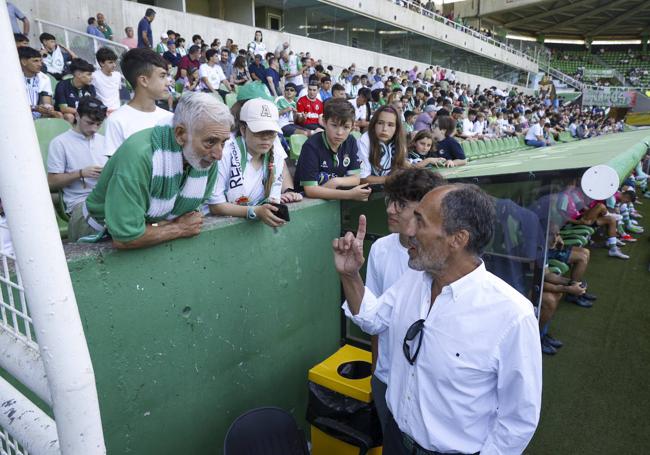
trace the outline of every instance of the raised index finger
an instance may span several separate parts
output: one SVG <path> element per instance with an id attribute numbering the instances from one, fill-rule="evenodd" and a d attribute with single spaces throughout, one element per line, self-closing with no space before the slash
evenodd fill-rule
<path id="1" fill-rule="evenodd" d="M 366 234 L 366 224 L 367 224 L 365 215 L 360 215 L 359 220 L 358 228 L 356 236 L 356 240 L 360 242 L 363 242 Z"/>

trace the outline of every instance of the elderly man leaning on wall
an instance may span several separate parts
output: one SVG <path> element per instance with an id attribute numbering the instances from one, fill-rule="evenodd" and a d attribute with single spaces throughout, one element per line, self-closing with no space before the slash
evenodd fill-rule
<path id="1" fill-rule="evenodd" d="M 133 249 L 151 246 L 179 238 L 199 235 L 203 223 L 199 207 L 210 200 L 217 175 L 217 161 L 221 159 L 224 143 L 229 139 L 234 120 L 228 109 L 209 94 L 193 93 L 182 97 L 177 107 L 171 126 L 158 126 L 144 130 L 129 137 L 109 160 L 102 173 L 97 185 L 84 204 L 80 204 L 72 213 L 69 226 L 69 240 L 97 241 L 107 234 L 112 237 L 113 245 L 119 249 Z"/>

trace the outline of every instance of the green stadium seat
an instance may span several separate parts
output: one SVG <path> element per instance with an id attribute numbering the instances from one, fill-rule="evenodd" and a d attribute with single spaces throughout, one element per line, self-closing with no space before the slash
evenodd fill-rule
<path id="1" fill-rule="evenodd" d="M 45 119 L 36 119 L 34 122 L 35 128 L 44 165 L 46 167 L 49 145 L 54 138 L 71 128 L 70 123 L 62 119 L 54 119 L 49 118 Z"/>
<path id="2" fill-rule="evenodd" d="M 477 141 L 468 141 L 469 143 L 470 148 L 472 152 L 473 160 L 476 160 L 481 158 L 480 150 L 479 150 Z"/>
<path id="3" fill-rule="evenodd" d="M 498 155 L 500 155 L 506 153 L 507 149 L 505 141 L 503 138 L 499 138 L 494 140 L 496 145 L 495 149 Z"/>
<path id="4" fill-rule="evenodd" d="M 361 132 L 357 131 L 352 131 L 350 134 L 357 140 L 359 140 L 360 139 L 362 135 Z"/>
<path id="5" fill-rule="evenodd" d="M 290 149 L 290 158 L 296 160 L 300 157 L 301 148 L 308 138 L 307 136 L 300 134 L 294 134 L 289 137 Z"/>
<path id="6" fill-rule="evenodd" d="M 486 158 L 490 156 L 488 152 L 487 147 L 485 142 L 481 140 L 477 141 L 476 140 L 477 144 L 480 158 Z"/>
<path id="7" fill-rule="evenodd" d="M 474 160 L 473 153 L 471 149 L 470 142 L 468 141 L 462 141 L 461 146 L 466 157 L 466 158 L 470 161 Z"/>
<path id="8" fill-rule="evenodd" d="M 559 275 L 560 274 L 564 274 L 568 272 L 569 270 L 569 266 L 565 263 L 558 260 L 552 259 L 551 258 L 548 262 L 549 267 L 552 267 L 560 271 Z"/>
<path id="9" fill-rule="evenodd" d="M 228 95 L 227 93 L 225 100 L 225 104 L 229 107 L 227 108 L 232 108 L 232 107 L 237 101 L 237 94 L 235 93 L 230 93 Z"/>
<path id="10" fill-rule="evenodd" d="M 47 160 L 50 142 L 57 136 L 71 128 L 70 122 L 60 119 L 36 119 L 34 123 L 44 167 L 47 173 Z M 61 191 L 52 193 L 52 198 L 55 209 L 56 216 L 60 234 L 63 239 L 67 236 L 67 227 L 68 215 L 66 214 Z"/>

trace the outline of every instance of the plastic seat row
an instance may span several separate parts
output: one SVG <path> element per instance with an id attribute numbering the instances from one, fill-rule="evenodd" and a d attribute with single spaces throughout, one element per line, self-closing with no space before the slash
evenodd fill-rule
<path id="1" fill-rule="evenodd" d="M 461 145 L 468 160 L 472 161 L 501 155 L 511 153 L 515 151 L 530 148 L 524 144 L 523 137 L 508 137 L 504 138 L 469 141 L 463 141 Z"/>
<path id="2" fill-rule="evenodd" d="M 296 160 L 299 158 L 302 147 L 308 138 L 307 136 L 300 134 L 294 134 L 289 137 L 290 155 L 291 160 Z M 358 131 L 354 131 L 350 134 L 357 140 L 362 136 Z"/>

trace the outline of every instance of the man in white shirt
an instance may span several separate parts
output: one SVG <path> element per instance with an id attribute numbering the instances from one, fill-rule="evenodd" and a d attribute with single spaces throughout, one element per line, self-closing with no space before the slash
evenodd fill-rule
<path id="1" fill-rule="evenodd" d="M 104 153 L 104 137 L 97 133 L 107 115 L 107 109 L 98 98 L 82 97 L 79 102 L 73 128 L 54 138 L 50 143 L 47 160 L 48 183 L 51 191 L 62 189 L 66 213 L 71 213 L 75 206 L 84 201 L 95 186 L 107 159 Z"/>
<path id="2" fill-rule="evenodd" d="M 530 127 L 527 132 L 525 138 L 525 144 L 530 146 L 539 147 L 544 147 L 549 144 L 544 138 L 544 131 L 543 127 L 546 121 L 545 117 L 540 117 L 537 122 Z"/>
<path id="3" fill-rule="evenodd" d="M 53 97 L 51 79 L 41 71 L 43 65 L 41 54 L 36 50 L 30 47 L 19 47 L 18 52 L 19 60 L 24 77 L 27 96 L 30 103 L 30 108 L 34 119 L 51 117 L 58 118 L 63 118 L 62 114 L 54 109 L 52 98 Z"/>
<path id="4" fill-rule="evenodd" d="M 100 69 L 93 72 L 93 85 L 96 90 L 97 97 L 107 108 L 109 114 L 116 110 L 120 107 L 120 90 L 122 78 L 121 74 L 115 70 L 118 58 L 114 51 L 107 47 L 102 47 L 97 51 L 96 56 Z"/>
<path id="5" fill-rule="evenodd" d="M 367 333 L 378 334 L 389 328 L 389 367 L 387 402 L 393 418 L 384 435 L 384 453 L 393 455 L 411 453 L 454 453 L 490 455 L 523 453 L 537 426 L 541 405 L 541 349 L 537 321 L 531 303 L 506 283 L 486 270 L 480 256 L 493 236 L 496 219 L 494 204 L 490 196 L 476 186 L 457 184 L 438 187 L 428 193 L 414 211 L 414 217 L 406 233 L 408 237 L 409 270 L 380 298 L 364 287 L 359 271 L 363 263 L 363 239 L 365 235 L 365 216 L 360 216 L 357 237 L 350 232 L 333 242 L 336 269 L 339 273 L 347 301 L 343 307 L 349 317 Z"/>
<path id="6" fill-rule="evenodd" d="M 388 227 L 390 234 L 374 242 L 370 250 L 366 275 L 366 286 L 375 296 L 380 296 L 392 286 L 408 268 L 407 237 L 406 232 L 413 216 L 413 211 L 425 194 L 434 188 L 443 184 L 444 180 L 437 174 L 423 168 L 410 168 L 391 174 L 387 179 L 384 186 Z M 383 430 L 389 420 L 389 413 L 386 403 L 386 391 L 390 361 L 388 357 L 388 329 L 376 336 L 372 336 L 373 374 L 371 381 L 373 398 Z"/>
<path id="7" fill-rule="evenodd" d="M 222 69 L 218 64 L 219 56 L 219 51 L 210 48 L 206 53 L 206 63 L 201 64 L 199 68 L 200 90 L 213 93 L 216 92 L 220 93 L 223 98 L 229 93 L 219 89 L 222 82 L 228 83 L 227 79 Z"/>
<path id="8" fill-rule="evenodd" d="M 474 122 L 476 119 L 476 111 L 471 108 L 468 112 L 467 117 L 463 116 L 462 123 L 462 131 L 460 137 L 464 139 L 481 139 L 482 135 L 477 132 L 474 127 Z"/>
<path id="9" fill-rule="evenodd" d="M 132 100 L 112 113 L 106 122 L 105 140 L 106 138 L 105 151 L 106 156 L 112 156 L 122 143 L 129 137 L 135 133 L 159 125 L 170 125 L 174 114 L 155 105 L 157 100 L 167 100 L 169 96 L 168 88 L 170 83 L 167 77 L 167 61 L 151 49 L 145 48 L 137 48 L 127 51 L 122 57 L 121 68 L 125 78 L 134 89 L 135 94 Z"/>
<path id="10" fill-rule="evenodd" d="M 363 86 L 359 91 L 355 99 L 350 99 L 349 101 L 355 109 L 355 118 L 354 129 L 364 133 L 369 124 L 370 116 L 370 111 L 369 102 L 371 99 L 371 90 Z"/>

